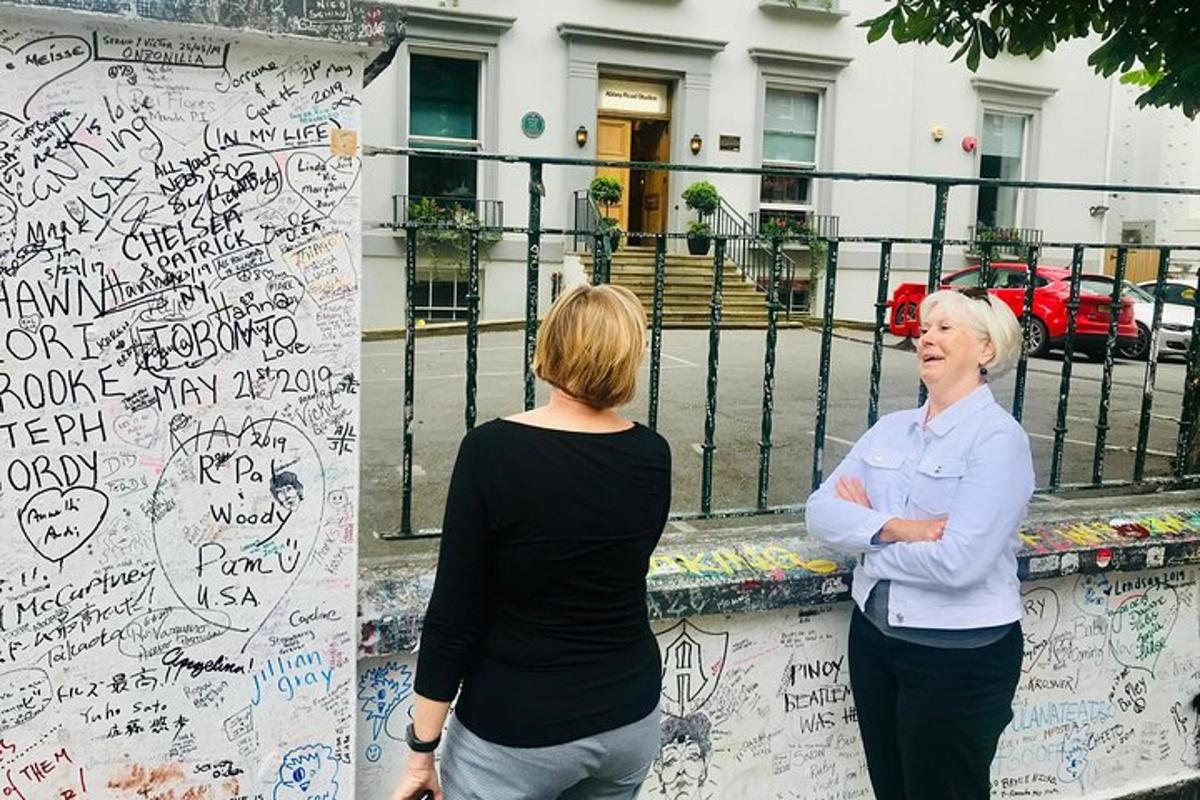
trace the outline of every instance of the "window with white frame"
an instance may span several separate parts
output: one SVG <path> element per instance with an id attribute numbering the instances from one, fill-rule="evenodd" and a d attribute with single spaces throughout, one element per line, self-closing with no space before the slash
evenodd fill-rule
<path id="1" fill-rule="evenodd" d="M 762 150 L 764 167 L 779 167 L 787 170 L 786 174 L 762 176 L 759 203 L 763 212 L 778 211 L 809 211 L 813 208 L 812 181 L 804 172 L 816 168 L 820 105 L 820 95 L 816 92 L 768 85 L 765 91 Z"/>
<path id="2" fill-rule="evenodd" d="M 475 151 L 481 149 L 480 89 L 482 62 L 475 58 L 413 53 L 410 59 L 409 119 L 408 142 L 412 148 Z M 478 188 L 478 166 L 474 160 L 443 158 L 410 158 L 408 164 L 408 189 L 411 197 L 460 198 L 464 201 L 475 201 Z"/>
<path id="3" fill-rule="evenodd" d="M 460 276 L 456 272 L 449 274 L 423 275 L 414 285 L 414 304 L 416 318 L 428 321 L 451 321 L 466 320 L 468 315 L 468 304 L 467 300 L 468 284 L 465 276 Z"/>
<path id="4" fill-rule="evenodd" d="M 1027 118 L 1023 115 L 992 112 L 985 112 L 983 116 L 983 134 L 980 148 L 979 177 L 1012 180 L 1019 180 L 1023 177 L 1026 143 Z M 980 186 L 977 197 L 976 222 L 978 228 L 1013 228 L 1018 226 L 1020 195 L 1020 190 L 1014 187 Z"/>

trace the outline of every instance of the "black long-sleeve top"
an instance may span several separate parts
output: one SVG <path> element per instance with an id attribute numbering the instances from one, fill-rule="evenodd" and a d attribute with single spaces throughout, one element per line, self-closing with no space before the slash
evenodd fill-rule
<path id="1" fill-rule="evenodd" d="M 649 626 L 645 600 L 647 564 L 665 525 L 670 499 L 670 450 L 664 438 L 640 425 L 616 433 L 583 433 L 542 428 L 496 419 L 471 431 L 462 441 L 449 488 L 435 585 L 426 614 L 419 651 L 416 692 L 432 700 L 451 701 L 462 685 L 455 712 L 464 726 L 485 740 L 515 748 L 549 746 L 600 733 L 641 719 L 655 708 L 661 691 L 660 653 Z"/>

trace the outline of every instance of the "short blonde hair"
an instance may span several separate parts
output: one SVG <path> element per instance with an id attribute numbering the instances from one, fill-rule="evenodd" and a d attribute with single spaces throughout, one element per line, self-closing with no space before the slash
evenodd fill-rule
<path id="1" fill-rule="evenodd" d="M 599 409 L 621 406 L 634 397 L 637 376 L 646 350 L 646 315 L 637 297 L 628 288 L 610 284 L 597 286 L 581 285 L 566 290 L 553 304 L 541 325 L 533 361 L 534 372 L 541 379 L 579 400 Z"/>
<path id="2" fill-rule="evenodd" d="M 980 339 L 991 342 L 994 352 L 993 358 L 985 365 L 989 379 L 1002 376 L 1014 367 L 1020 356 L 1023 338 L 1021 325 L 1010 308 L 1005 302 L 990 294 L 978 297 L 953 290 L 940 290 L 929 295 L 922 301 L 919 312 L 922 319 L 940 307 L 951 317 L 966 322 Z"/>

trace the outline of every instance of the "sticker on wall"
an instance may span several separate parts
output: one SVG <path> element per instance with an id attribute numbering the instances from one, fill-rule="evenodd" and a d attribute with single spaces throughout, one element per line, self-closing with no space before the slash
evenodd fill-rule
<path id="1" fill-rule="evenodd" d="M 357 155 L 358 145 L 358 132 L 351 129 L 337 128 L 330 131 L 330 149 L 332 156 L 353 157 Z"/>
<path id="2" fill-rule="evenodd" d="M 1162 547 L 1149 547 L 1146 552 L 1146 568 L 1157 568 L 1163 566 L 1165 558 L 1165 549 Z"/>

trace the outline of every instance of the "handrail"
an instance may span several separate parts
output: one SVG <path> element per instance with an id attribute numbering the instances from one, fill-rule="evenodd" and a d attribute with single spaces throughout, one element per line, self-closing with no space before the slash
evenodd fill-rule
<path id="1" fill-rule="evenodd" d="M 713 224 L 713 235 L 729 237 L 726 250 L 726 259 L 736 265 L 744 278 L 754 284 L 757 290 L 769 294 L 769 287 L 766 282 L 770 280 L 772 252 L 770 243 L 756 226 L 744 217 L 724 199 L 720 197 L 720 205 L 714 213 Z M 786 314 L 790 318 L 794 310 L 794 284 L 797 262 L 785 253 L 781 253 L 781 277 L 786 287 Z"/>
<path id="2" fill-rule="evenodd" d="M 589 190 L 583 189 L 573 191 L 573 226 L 572 241 L 573 249 L 577 252 L 591 252 L 595 235 L 601 229 L 601 222 L 603 218 L 596 203 Z M 579 245 L 582 239 L 582 247 Z"/>

